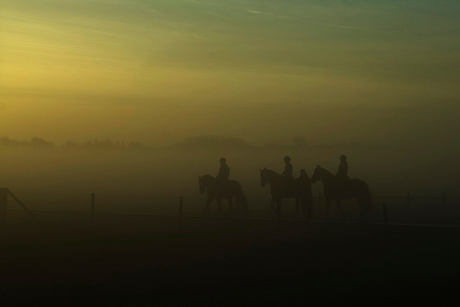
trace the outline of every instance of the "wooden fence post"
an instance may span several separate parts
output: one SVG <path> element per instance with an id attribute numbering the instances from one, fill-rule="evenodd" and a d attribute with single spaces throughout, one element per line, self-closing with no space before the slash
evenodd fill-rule
<path id="1" fill-rule="evenodd" d="M 0 188 L 0 223 L 2 223 L 6 221 L 7 217 L 7 212 L 8 194 L 8 189 L 6 188 Z"/>
<path id="2" fill-rule="evenodd" d="M 407 207 L 409 210 L 410 204 L 410 191 L 407 191 Z"/>
<path id="3" fill-rule="evenodd" d="M 183 196 L 180 196 L 179 209 L 179 221 L 180 227 L 182 227 L 182 223 L 183 209 Z"/>
<path id="4" fill-rule="evenodd" d="M 94 227 L 94 223 L 95 209 L 95 193 L 92 193 L 91 196 L 91 226 Z"/>
<path id="5" fill-rule="evenodd" d="M 385 231 L 387 231 L 388 225 L 387 207 L 387 204 L 385 203 L 382 204 L 383 211 L 383 215 L 384 221 Z"/>

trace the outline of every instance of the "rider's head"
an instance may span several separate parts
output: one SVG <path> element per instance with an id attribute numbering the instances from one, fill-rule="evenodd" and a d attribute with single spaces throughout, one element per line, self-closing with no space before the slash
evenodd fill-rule
<path id="1" fill-rule="evenodd" d="M 226 159 L 224 158 L 222 158 L 218 161 L 220 161 L 220 163 L 226 163 Z"/>
<path id="2" fill-rule="evenodd" d="M 285 163 L 287 163 L 291 161 L 291 158 L 289 156 L 285 156 L 283 159 Z"/>
<path id="3" fill-rule="evenodd" d="M 341 161 L 346 161 L 346 156 L 345 155 L 341 155 L 340 158 Z"/>
<path id="4" fill-rule="evenodd" d="M 307 175 L 305 169 L 301 169 L 300 171 L 300 175 L 302 176 L 306 176 Z"/>

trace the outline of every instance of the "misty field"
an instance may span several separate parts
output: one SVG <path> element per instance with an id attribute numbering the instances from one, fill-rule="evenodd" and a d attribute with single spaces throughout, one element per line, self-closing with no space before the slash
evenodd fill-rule
<path id="1" fill-rule="evenodd" d="M 91 193 L 96 193 L 99 211 L 115 210 L 118 205 L 129 211 L 146 210 L 161 213 L 175 213 L 178 199 L 182 195 L 186 201 L 185 208 L 191 208 L 205 201 L 205 197 L 198 192 L 198 177 L 207 174 L 216 176 L 219 166 L 219 158 L 225 157 L 230 168 L 230 178 L 240 182 L 252 210 L 266 210 L 270 199 L 269 187 L 261 188 L 259 169 L 267 168 L 281 173 L 284 167 L 282 159 L 286 154 L 291 157 L 294 170 L 294 177 L 299 177 L 300 169 L 304 169 L 310 177 L 317 164 L 335 174 L 341 153 L 347 153 L 350 178 L 358 178 L 368 183 L 376 204 L 389 201 L 396 206 L 406 202 L 397 198 L 406 197 L 409 190 L 412 197 L 439 197 L 430 203 L 442 205 L 443 191 L 447 198 L 446 205 L 456 205 L 459 201 L 451 197 L 458 197 L 458 170 L 457 156 L 454 152 L 444 153 L 433 150 L 414 160 L 419 154 L 418 149 L 396 149 L 364 147 L 297 147 L 293 146 L 255 147 L 244 149 L 229 148 L 220 143 L 211 148 L 175 148 L 140 150 L 67 150 L 62 148 L 40 149 L 3 148 L 0 152 L 1 169 L 0 186 L 8 189 L 35 210 L 58 209 L 62 211 L 86 211 Z M 311 185 L 313 197 L 323 190 L 322 182 Z M 424 202 L 413 199 L 417 203 Z"/>
<path id="2" fill-rule="evenodd" d="M 5 306 L 41 302 L 58 305 L 112 306 L 249 305 L 288 304 L 332 300 L 386 301 L 451 296 L 460 271 L 459 229 L 435 226 L 460 226 L 459 202 L 454 171 L 447 162 L 443 167 L 433 167 L 441 161 L 432 160 L 430 169 L 424 162 L 409 164 L 410 152 L 390 150 L 348 150 L 351 177 L 365 180 L 372 190 L 374 206 L 366 225 L 359 224 L 359 210 L 355 201 L 344 201 L 345 223 L 336 223 L 341 216 L 332 202 L 329 221 L 320 220 L 325 212 L 324 195 L 320 201 L 321 182 L 312 185 L 315 207 L 311 224 L 304 223 L 301 214 L 295 215 L 294 200 L 283 200 L 281 230 L 269 205 L 270 199 L 269 187 L 261 188 L 259 169 L 266 167 L 282 172 L 282 156 L 289 154 L 293 161 L 295 176 L 304 167 L 310 177 L 317 163 L 333 172 L 337 166 L 337 156 L 342 150 L 335 148 L 294 149 L 287 147 L 267 150 L 183 150 L 175 149 L 135 151 L 35 150 L 8 149 L 1 152 L 2 169 L 1 186 L 9 189 L 38 219 L 38 224 L 10 197 L 8 201 L 7 221 L 1 226 L 0 245 L 0 294 Z M 240 182 L 249 204 L 248 219 L 228 218 L 228 214 L 219 215 L 215 203 L 211 207 L 210 219 L 201 217 L 206 197 L 198 193 L 198 175 L 218 173 L 218 158 L 226 156 L 231 172 L 230 177 Z M 384 232 L 382 203 L 387 203 L 389 230 Z M 436 227 L 397 226 L 393 223 L 429 224 Z M 179 199 L 182 195 L 184 202 L 182 224 L 179 219 Z M 91 217 L 91 193 L 95 193 L 95 217 Z"/>

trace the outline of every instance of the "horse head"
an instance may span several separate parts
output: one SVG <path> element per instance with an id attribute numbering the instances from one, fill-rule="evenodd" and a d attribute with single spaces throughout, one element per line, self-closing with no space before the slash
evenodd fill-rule
<path id="1" fill-rule="evenodd" d="M 322 168 L 318 165 L 317 165 L 311 178 L 311 182 L 313 183 L 317 182 L 317 181 L 322 179 Z"/>
<path id="2" fill-rule="evenodd" d="M 261 182 L 261 186 L 264 187 L 268 181 L 272 185 L 274 181 L 275 183 L 278 178 L 279 180 L 280 175 L 273 171 L 265 168 L 263 169 L 264 170 L 260 169 Z"/>

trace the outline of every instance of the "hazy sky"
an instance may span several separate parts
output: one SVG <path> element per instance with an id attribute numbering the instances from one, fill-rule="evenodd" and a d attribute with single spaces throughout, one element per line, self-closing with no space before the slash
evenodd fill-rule
<path id="1" fill-rule="evenodd" d="M 56 142 L 69 140 L 84 141 L 95 138 L 129 142 L 140 141 L 152 146 L 178 141 L 187 136 L 211 134 L 239 137 L 251 142 L 290 142 L 294 135 L 305 135 L 312 143 L 349 142 L 438 145 L 458 142 L 460 103 L 460 2 L 456 0 L 417 1 L 241 0 L 48 0 L 32 1 L 2 0 L 0 6 L 0 136 L 25 139 L 37 136 Z"/>

